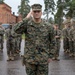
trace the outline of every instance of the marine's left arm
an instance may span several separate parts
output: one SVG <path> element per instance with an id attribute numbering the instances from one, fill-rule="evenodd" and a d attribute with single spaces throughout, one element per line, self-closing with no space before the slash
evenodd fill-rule
<path id="1" fill-rule="evenodd" d="M 49 54 L 49 58 L 52 58 L 54 54 L 53 54 L 51 50 L 55 50 L 52 48 L 54 48 L 54 44 L 53 46 L 54 42 L 54 37 L 55 39 L 54 33 L 54 29 L 51 25 L 49 28 L 49 35 L 50 47 Z"/>

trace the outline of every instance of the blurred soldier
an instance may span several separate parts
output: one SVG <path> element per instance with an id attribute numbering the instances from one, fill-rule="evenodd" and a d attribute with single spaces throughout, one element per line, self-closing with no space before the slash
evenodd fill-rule
<path id="1" fill-rule="evenodd" d="M 14 56 L 15 44 L 14 33 L 12 29 L 12 24 L 10 24 L 8 29 L 6 31 L 6 36 L 7 42 L 6 40 L 7 49 L 7 53 L 8 57 L 7 61 L 12 60 L 13 61 L 14 60 Z"/>
<path id="2" fill-rule="evenodd" d="M 14 47 L 15 46 L 14 50 L 15 48 L 14 52 L 14 56 L 15 56 L 20 53 L 21 43 L 22 38 L 21 34 L 18 34 L 14 32 L 14 29 L 15 23 L 12 23 L 12 30 L 14 34 L 14 45 L 15 43 Z"/>
<path id="3" fill-rule="evenodd" d="M 33 5 L 32 6 L 32 12 L 29 13 L 25 19 L 23 19 L 23 21 L 17 24 L 14 29 L 16 33 L 25 33 L 26 36 L 25 41 L 25 46 L 23 63 L 26 67 L 26 69 L 27 75 L 48 75 L 48 63 L 50 62 L 53 55 L 52 53 L 51 55 L 51 51 L 50 47 L 51 49 L 52 40 L 54 39 L 53 32 L 53 27 L 48 23 L 42 19 L 41 20 L 42 12 L 42 6 L 39 4 L 35 4 Z M 32 15 L 32 18 L 29 17 Z"/>
<path id="4" fill-rule="evenodd" d="M 69 20 L 65 20 L 64 23 L 65 27 L 66 26 L 63 30 L 63 47 L 64 45 L 63 49 L 64 47 L 64 52 L 66 53 L 70 52 L 70 38 L 69 33 L 72 26 L 71 25 L 71 21 Z"/>
<path id="5" fill-rule="evenodd" d="M 22 34 L 19 34 L 15 33 L 16 37 L 15 38 L 15 45 L 16 53 L 19 54 L 20 52 L 21 44 L 22 38 Z"/>
<path id="6" fill-rule="evenodd" d="M 53 59 L 56 60 L 60 60 L 58 59 L 59 55 L 60 45 L 61 39 L 60 41 L 61 35 L 61 30 L 59 30 L 58 24 L 55 24 L 54 27 L 54 33 L 55 39 L 54 37 L 55 43 L 55 51 Z"/>
<path id="7" fill-rule="evenodd" d="M 75 56 L 75 17 L 73 17 L 71 21 L 71 23 L 73 27 L 70 31 L 70 41 L 72 41 L 71 50 L 70 54 L 71 53 L 70 57 L 71 56 Z"/>
<path id="8" fill-rule="evenodd" d="M 2 23 L 0 23 L 0 51 L 4 52 L 3 51 L 3 47 L 4 37 L 4 28 L 2 27 Z"/>

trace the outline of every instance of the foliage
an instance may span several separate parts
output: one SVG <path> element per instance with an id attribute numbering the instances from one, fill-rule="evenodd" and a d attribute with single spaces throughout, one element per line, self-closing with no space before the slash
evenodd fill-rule
<path id="1" fill-rule="evenodd" d="M 54 24 L 54 20 L 51 16 L 48 21 L 49 23 Z"/>
<path id="2" fill-rule="evenodd" d="M 47 20 L 48 19 L 48 15 L 51 13 L 52 14 L 54 14 L 55 8 L 55 4 L 54 0 L 44 0 L 45 8 L 44 12 L 47 16 Z"/>
<path id="3" fill-rule="evenodd" d="M 22 15 L 22 18 L 26 17 L 26 16 L 29 12 L 30 11 L 30 7 L 28 3 L 29 3 L 29 0 L 21 0 L 21 4 L 22 5 L 18 6 L 19 11 L 17 12 Z"/>
<path id="4" fill-rule="evenodd" d="M 58 23 L 59 25 L 59 27 L 61 27 L 63 20 L 64 16 L 65 18 L 70 17 L 72 17 L 70 18 L 75 17 L 75 0 L 57 0 L 58 1 L 55 0 L 48 0 L 44 0 L 45 7 L 45 11 L 44 9 L 46 15 L 47 15 L 48 18 L 48 14 L 52 13 L 54 16 L 55 23 Z M 56 4 L 55 3 L 55 2 L 56 1 Z M 56 8 L 55 9 L 55 7 L 56 7 Z M 54 14 L 54 12 L 55 12 L 55 13 Z"/>
<path id="5" fill-rule="evenodd" d="M 3 3 L 4 1 L 5 0 L 0 0 L 0 3 Z"/>

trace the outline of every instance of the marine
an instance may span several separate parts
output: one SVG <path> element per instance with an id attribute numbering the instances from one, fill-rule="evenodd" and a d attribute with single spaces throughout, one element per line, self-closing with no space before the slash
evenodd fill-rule
<path id="1" fill-rule="evenodd" d="M 2 28 L 2 23 L 0 23 L 0 51 L 3 52 L 3 48 L 4 38 L 4 31 L 5 33 L 3 26 Z"/>
<path id="2" fill-rule="evenodd" d="M 53 27 L 51 25 L 41 18 L 42 14 L 42 5 L 38 4 L 33 4 L 32 7 L 32 11 L 26 16 L 27 17 L 22 20 L 24 21 L 22 21 L 15 25 L 17 26 L 14 27 L 14 31 L 17 33 L 25 33 L 26 36 L 25 41 L 25 47 L 23 59 L 23 63 L 26 67 L 26 71 L 27 75 L 48 75 L 48 63 L 51 62 L 51 57 L 52 59 L 53 55 L 51 52 L 51 48 L 54 36 L 53 31 Z"/>

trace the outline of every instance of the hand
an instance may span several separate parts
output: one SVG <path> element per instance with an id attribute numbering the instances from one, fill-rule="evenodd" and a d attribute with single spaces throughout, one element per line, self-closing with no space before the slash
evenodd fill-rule
<path id="1" fill-rule="evenodd" d="M 48 62 L 49 64 L 52 60 L 50 57 L 48 60 Z"/>
<path id="2" fill-rule="evenodd" d="M 26 17 L 26 18 L 30 18 L 32 15 L 32 11 L 30 11 Z"/>

